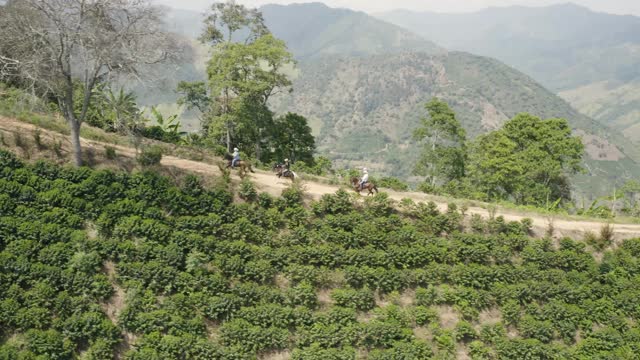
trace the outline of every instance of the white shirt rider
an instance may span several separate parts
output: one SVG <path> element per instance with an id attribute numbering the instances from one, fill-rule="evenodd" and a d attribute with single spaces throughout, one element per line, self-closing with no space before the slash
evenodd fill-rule
<path id="1" fill-rule="evenodd" d="M 233 158 L 232 163 L 232 167 L 235 167 L 237 163 L 240 159 L 240 153 L 238 148 L 234 148 L 234 151 L 232 155 Z"/>
<path id="2" fill-rule="evenodd" d="M 369 176 L 367 168 L 364 168 L 363 171 L 363 175 L 361 179 L 360 184 L 361 188 L 368 182 Z"/>

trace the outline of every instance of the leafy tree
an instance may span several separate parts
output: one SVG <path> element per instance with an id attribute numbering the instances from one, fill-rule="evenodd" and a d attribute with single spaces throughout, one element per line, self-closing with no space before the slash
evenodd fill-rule
<path id="1" fill-rule="evenodd" d="M 315 141 L 306 118 L 300 115 L 292 113 L 289 113 L 276 119 L 274 129 L 273 142 L 274 154 L 277 159 L 289 158 L 292 162 L 301 161 L 310 166 L 313 166 L 314 162 L 313 154 L 315 149 Z"/>
<path id="2" fill-rule="evenodd" d="M 173 53 L 172 38 L 163 31 L 158 11 L 146 2 L 134 0 L 121 0 L 117 1 L 101 0 L 80 1 L 76 0 L 45 1 L 33 0 L 9 1 L 0 14 L 0 26 L 3 30 L 0 48 L 13 58 L 0 57 L 2 64 L 12 64 L 10 73 L 4 71 L 3 78 L 16 79 L 29 84 L 42 93 L 53 97 L 70 126 L 75 165 L 82 165 L 80 134 L 81 124 L 86 121 L 96 85 L 114 73 L 135 74 L 139 65 L 164 61 Z M 74 105 L 79 97 L 82 104 L 79 108 Z M 81 83 L 81 92 L 76 83 Z"/>
<path id="3" fill-rule="evenodd" d="M 424 106 L 430 116 L 421 119 L 422 125 L 414 131 L 414 139 L 424 143 L 424 150 L 415 168 L 415 174 L 423 176 L 427 176 L 427 180 L 432 187 L 457 179 L 462 178 L 465 174 L 466 148 L 466 133 L 450 107 L 444 102 L 434 98 Z"/>
<path id="4" fill-rule="evenodd" d="M 471 183 L 488 194 L 490 199 L 510 199 L 520 204 L 530 204 L 543 205 L 558 199 L 566 200 L 570 199 L 568 175 L 581 171 L 581 164 L 584 148 L 580 138 L 572 135 L 571 129 L 565 119 L 552 119 L 544 120 L 528 114 L 521 114 L 506 123 L 502 129 L 479 137 L 471 146 L 468 170 Z"/>
<path id="5" fill-rule="evenodd" d="M 293 63 L 293 57 L 288 51 L 284 42 L 273 37 L 269 32 L 259 11 L 255 9 L 249 9 L 232 1 L 214 3 L 205 21 L 205 29 L 200 40 L 213 46 L 212 56 L 207 66 L 208 82 L 180 82 L 177 91 L 184 96 L 178 102 L 200 112 L 203 133 L 213 140 L 225 144 L 229 152 L 233 144 L 242 147 L 245 152 L 251 153 L 264 160 L 268 154 L 263 154 L 263 149 L 269 146 L 274 126 L 273 114 L 267 106 L 269 98 L 280 91 L 290 89 L 291 83 L 282 70 L 286 66 Z"/>

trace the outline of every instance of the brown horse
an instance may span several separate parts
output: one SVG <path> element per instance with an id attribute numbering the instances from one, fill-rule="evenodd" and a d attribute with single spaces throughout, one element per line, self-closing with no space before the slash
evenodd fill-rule
<path id="1" fill-rule="evenodd" d="M 239 169 L 239 174 L 242 178 L 247 172 L 247 168 L 251 173 L 255 173 L 250 162 L 242 160 L 240 160 L 236 162 L 236 166 L 235 167 Z M 230 155 L 224 157 L 227 161 L 227 164 L 226 169 L 228 169 L 232 167 L 232 159 Z"/>
<path id="2" fill-rule="evenodd" d="M 295 172 L 287 170 L 284 165 L 280 164 L 276 164 L 273 168 L 273 169 L 276 173 L 276 177 L 280 178 L 282 177 L 290 179 L 293 183 L 298 178 L 297 174 Z"/>
<path id="3" fill-rule="evenodd" d="M 356 177 L 352 177 L 351 179 L 351 183 L 354 187 L 354 189 L 359 195 L 362 190 L 368 190 L 369 192 L 366 196 L 373 195 L 374 195 L 374 190 L 376 194 L 378 193 L 378 189 L 376 185 L 370 182 L 367 182 L 361 190 L 359 183 L 360 183 L 360 179 Z"/>

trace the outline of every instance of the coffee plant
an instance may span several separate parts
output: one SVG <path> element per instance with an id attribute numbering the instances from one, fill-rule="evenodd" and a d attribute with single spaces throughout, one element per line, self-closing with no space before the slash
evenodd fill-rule
<path id="1" fill-rule="evenodd" d="M 107 170 L 75 169 L 44 162 L 24 163 L 7 151 L 0 151 L 0 359 L 251 359 L 289 354 L 291 359 L 449 359 L 461 351 L 473 359 L 635 359 L 640 352 L 640 241 L 632 238 L 614 246 L 598 247 L 597 259 L 591 252 L 592 246 L 570 239 L 531 239 L 531 221 L 508 222 L 498 216 L 490 220 L 466 215 L 453 204 L 443 213 L 434 205 L 403 201 L 399 207 L 383 193 L 363 201 L 342 190 L 312 202 L 305 201 L 304 188 L 294 184 L 279 197 L 259 193 L 245 180 L 233 194 L 228 185 L 205 186 L 195 175 L 176 182 L 148 170 L 132 174 Z"/>

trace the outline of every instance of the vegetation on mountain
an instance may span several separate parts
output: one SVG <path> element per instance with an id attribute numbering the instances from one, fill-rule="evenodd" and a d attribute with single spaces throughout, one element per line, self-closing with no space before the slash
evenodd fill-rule
<path id="1" fill-rule="evenodd" d="M 58 166 L 42 162 L 25 164 L 6 151 L 0 151 L 0 312 L 0 358 L 111 359 L 117 354 L 127 359 L 250 359 L 284 353 L 295 359 L 325 359 L 452 358 L 461 353 L 474 359 L 631 358 L 640 350 L 637 321 L 639 241 L 630 239 L 613 248 L 605 245 L 597 261 L 584 244 L 565 238 L 555 245 L 550 239 L 528 239 L 529 222 L 507 223 L 500 217 L 483 219 L 474 215 L 471 228 L 462 233 L 465 216 L 453 204 L 442 214 L 434 205 L 404 202 L 400 213 L 383 193 L 361 202 L 341 191 L 305 205 L 300 188 L 290 187 L 279 198 L 250 192 L 251 183 L 241 186 L 246 201 L 235 202 L 227 183 L 206 187 L 193 175 L 176 184 L 152 172 L 129 174 Z"/>
<path id="2" fill-rule="evenodd" d="M 211 6 L 211 13 L 205 20 L 205 29 L 201 40 L 213 45 L 212 56 L 207 65 L 208 82 L 180 82 L 177 90 L 184 96 L 178 101 L 191 109 L 196 109 L 200 112 L 203 136 L 214 143 L 224 143 L 229 153 L 234 146 L 242 148 L 245 153 L 264 162 L 290 157 L 292 161 L 301 160 L 313 166 L 314 140 L 305 118 L 295 114 L 288 114 L 276 119 L 268 104 L 271 97 L 281 92 L 291 91 L 291 81 L 284 71 L 285 67 L 293 65 L 293 57 L 284 42 L 274 37 L 264 23 L 262 15 L 258 10 L 252 10 L 233 2 L 220 2 Z"/>
<path id="3" fill-rule="evenodd" d="M 268 5 L 262 6 L 260 10 L 264 16 L 265 22 L 275 36 L 285 41 L 289 48 L 298 59 L 308 59 L 333 55 L 350 56 L 365 56 L 416 51 L 431 54 L 438 54 L 446 52 L 442 48 L 430 41 L 402 28 L 374 18 L 364 13 L 345 9 L 331 8 L 322 3 L 310 3 L 312 4 Z"/>
<path id="4" fill-rule="evenodd" d="M 6 79 L 33 88 L 41 94 L 53 97 L 65 119 L 69 122 L 74 148 L 76 166 L 81 166 L 80 126 L 86 119 L 96 86 L 114 73 L 135 74 L 137 67 L 144 63 L 161 62 L 173 56 L 172 38 L 162 30 L 156 9 L 143 2 L 135 1 L 122 1 L 116 2 L 100 0 L 87 3 L 67 0 L 47 3 L 29 0 L 17 0 L 6 3 L 0 14 L 0 26 L 4 30 L 0 42 L 2 69 L 0 80 Z M 77 101 L 81 103 L 80 109 L 76 105 Z"/>
<path id="5" fill-rule="evenodd" d="M 413 183 L 423 180 L 410 177 L 422 149 L 414 140 L 411 132 L 420 125 L 420 119 L 425 116 L 424 103 L 435 97 L 449 104 L 470 139 L 502 127 L 505 122 L 524 112 L 543 119 L 565 118 L 575 135 L 583 136 L 587 173 L 572 176 L 576 193 L 580 196 L 612 194 L 614 183 L 619 185 L 640 175 L 640 168 L 636 162 L 640 157 L 637 147 L 620 134 L 579 113 L 562 100 L 525 75 L 494 60 L 463 53 L 452 52 L 445 56 L 430 57 L 423 54 L 408 54 L 361 58 L 327 58 L 299 63 L 299 75 L 292 81 L 295 92 L 278 96 L 272 101 L 276 112 L 294 111 L 308 118 L 315 135 L 318 152 L 332 158 L 337 168 L 367 166 L 383 176 L 394 176 Z"/>
<path id="6" fill-rule="evenodd" d="M 546 7 L 496 7 L 469 14 L 449 14 L 421 13 L 401 10 L 376 15 L 381 19 L 410 30 L 447 48 L 496 58 L 531 76 L 548 88 L 557 92 L 583 113 L 607 125 L 614 127 L 636 142 L 640 140 L 636 110 L 639 102 L 640 57 L 637 52 L 640 47 L 640 18 L 595 12 L 571 3 Z"/>
<path id="7" fill-rule="evenodd" d="M 571 185 L 568 177 L 583 170 L 582 163 L 584 147 L 580 138 L 573 136 L 565 119 L 552 119 L 542 120 L 528 114 L 521 114 L 506 123 L 503 128 L 477 138 L 470 147 L 468 169 L 470 182 L 475 191 L 485 194 L 493 200 L 506 198 L 520 204 L 533 204 L 544 207 L 553 202 L 571 200 Z"/>
<path id="8" fill-rule="evenodd" d="M 520 114 L 505 123 L 503 127 L 478 137 L 467 144 L 465 133 L 454 113 L 445 102 L 434 99 L 424 106 L 429 115 L 415 131 L 414 136 L 419 140 L 426 139 L 423 152 L 416 165 L 415 173 L 426 177 L 425 182 L 419 187 L 423 191 L 435 193 L 442 192 L 461 197 L 492 201 L 507 200 L 515 203 L 547 207 L 552 202 L 566 202 L 572 199 L 569 176 L 584 170 L 582 166 L 584 147 L 581 139 L 573 135 L 567 121 L 563 119 L 541 119 L 525 113 Z"/>
<path id="9" fill-rule="evenodd" d="M 430 116 L 421 119 L 422 124 L 414 132 L 414 138 L 418 141 L 425 141 L 424 149 L 414 171 L 417 175 L 428 176 L 426 181 L 432 187 L 455 180 L 459 180 L 465 176 L 465 164 L 467 155 L 466 148 L 466 132 L 456 118 L 454 113 L 445 102 L 434 99 L 424 106 Z"/>

